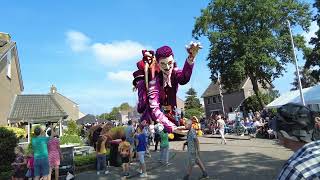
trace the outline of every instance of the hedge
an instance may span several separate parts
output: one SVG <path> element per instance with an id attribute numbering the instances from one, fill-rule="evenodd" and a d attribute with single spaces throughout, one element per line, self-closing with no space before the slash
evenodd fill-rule
<path id="1" fill-rule="evenodd" d="M 90 155 L 82 156 L 75 156 L 74 160 L 75 164 L 75 166 L 81 166 L 93 164 L 96 162 L 96 154 L 88 154 Z"/>
<path id="2" fill-rule="evenodd" d="M 82 145 L 83 143 L 81 140 L 80 136 L 76 135 L 64 135 L 60 137 L 60 144 L 78 144 Z"/>
<path id="3" fill-rule="evenodd" d="M 13 131 L 8 129 L 5 127 L 0 127 L 0 169 L 1 175 L 1 176 L 7 172 L 10 171 L 11 167 L 11 163 L 14 161 L 15 157 L 14 150 L 18 143 L 18 139 Z"/>
<path id="4" fill-rule="evenodd" d="M 7 179 L 11 179 L 12 174 L 12 170 L 8 170 L 10 171 L 6 171 L 0 172 L 0 179 L 2 180 L 3 178 L 3 180 Z"/>
<path id="5" fill-rule="evenodd" d="M 14 127 L 6 126 L 2 126 L 5 128 L 11 131 L 13 131 L 17 138 L 25 138 L 27 134 L 26 130 L 22 128 Z"/>

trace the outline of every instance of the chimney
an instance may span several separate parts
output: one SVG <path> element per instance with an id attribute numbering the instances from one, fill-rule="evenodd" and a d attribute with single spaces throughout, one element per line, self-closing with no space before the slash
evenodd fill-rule
<path id="1" fill-rule="evenodd" d="M 11 39 L 10 35 L 6 33 L 0 32 L 0 47 L 2 47 L 11 41 Z"/>
<path id="2" fill-rule="evenodd" d="M 8 33 L 0 32 L 0 40 L 4 41 L 9 42 L 11 41 L 11 37 Z"/>
<path id="3" fill-rule="evenodd" d="M 50 89 L 50 93 L 53 94 L 57 92 L 57 89 L 53 84 Z"/>

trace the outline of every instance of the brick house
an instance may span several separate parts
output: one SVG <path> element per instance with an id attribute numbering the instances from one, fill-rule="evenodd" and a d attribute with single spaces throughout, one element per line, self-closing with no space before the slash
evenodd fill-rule
<path id="1" fill-rule="evenodd" d="M 226 114 L 230 112 L 232 112 L 238 109 L 241 111 L 243 110 L 242 105 L 243 101 L 247 98 L 253 95 L 254 93 L 252 84 L 249 78 L 246 78 L 240 85 L 238 89 L 231 92 L 228 92 L 224 89 L 221 90 L 223 97 L 223 101 L 225 112 Z M 209 86 L 205 91 L 201 97 L 204 99 L 204 104 L 206 117 L 208 118 L 213 114 L 221 114 L 223 113 L 222 104 L 218 82 L 216 83 L 212 82 Z M 261 91 L 267 92 L 268 90 L 263 89 L 261 85 L 259 85 Z"/>
<path id="2" fill-rule="evenodd" d="M 7 125 L 7 119 L 9 115 L 12 104 L 15 96 L 21 94 L 24 89 L 21 72 L 20 67 L 18 52 L 16 42 L 12 41 L 10 35 L 5 33 L 0 33 L 0 125 Z"/>

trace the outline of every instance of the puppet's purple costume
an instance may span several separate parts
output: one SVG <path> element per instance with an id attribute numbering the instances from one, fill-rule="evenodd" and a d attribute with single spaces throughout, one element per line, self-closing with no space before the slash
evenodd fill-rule
<path id="1" fill-rule="evenodd" d="M 133 85 L 137 88 L 139 100 L 137 109 L 139 113 L 142 113 L 141 120 L 152 120 L 160 122 L 171 133 L 177 126 L 167 118 L 165 114 L 161 111 L 162 107 L 171 108 L 171 112 L 173 112 L 173 108 L 177 106 L 176 100 L 176 96 L 178 89 L 179 84 L 183 85 L 188 83 L 191 77 L 193 68 L 193 61 L 191 64 L 187 59 L 182 70 L 180 70 L 176 67 L 173 68 L 169 75 L 165 75 L 160 71 L 156 73 L 155 77 L 149 81 L 147 87 L 145 77 L 146 73 L 143 70 L 145 62 L 142 60 L 137 63 L 138 70 L 133 74 L 134 78 Z M 171 48 L 167 46 L 164 46 L 156 50 L 156 58 L 158 62 L 160 58 L 165 58 L 173 55 Z"/>

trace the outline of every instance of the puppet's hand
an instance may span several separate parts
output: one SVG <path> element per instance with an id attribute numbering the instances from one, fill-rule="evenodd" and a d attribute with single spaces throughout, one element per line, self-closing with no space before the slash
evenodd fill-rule
<path id="1" fill-rule="evenodd" d="M 198 54 L 199 49 L 202 49 L 202 47 L 200 43 L 201 42 L 193 42 L 191 41 L 189 45 L 186 46 L 187 51 L 189 55 L 187 60 L 189 60 L 187 61 L 191 64 L 194 63 L 195 56 Z"/>

